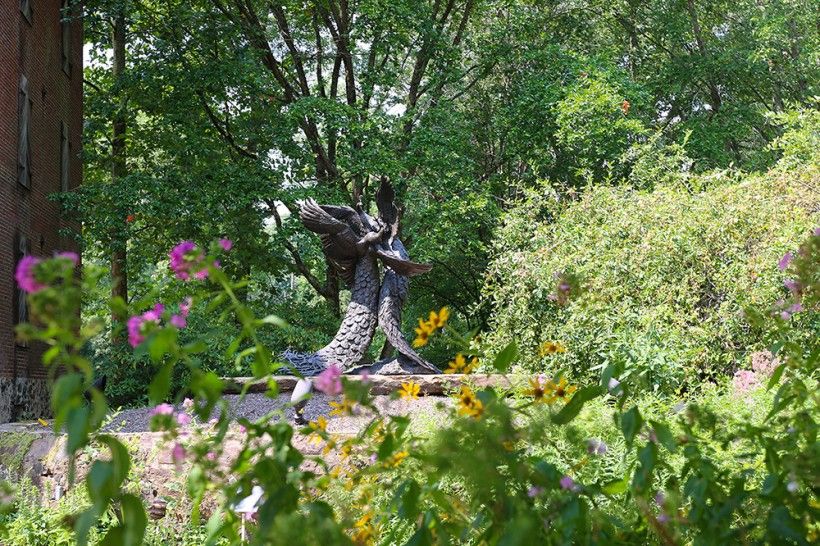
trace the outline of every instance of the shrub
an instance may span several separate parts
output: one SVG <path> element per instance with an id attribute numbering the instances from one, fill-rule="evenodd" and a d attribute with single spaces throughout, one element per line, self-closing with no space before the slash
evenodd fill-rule
<path id="1" fill-rule="evenodd" d="M 734 372 L 751 352 L 764 347 L 763 331 L 749 326 L 742 313 L 744 306 L 765 304 L 784 297 L 787 292 L 776 261 L 819 223 L 818 167 L 808 166 L 790 173 L 773 171 L 768 174 L 739 177 L 726 173 L 703 176 L 693 183 L 661 185 L 651 192 L 609 187 L 590 188 L 576 200 L 565 204 L 547 191 L 533 191 L 507 214 L 497 235 L 497 242 L 485 289 L 494 306 L 494 322 L 488 341 L 497 349 L 516 339 L 526 356 L 521 365 L 532 371 L 568 369 L 577 377 L 591 377 L 612 363 L 629 376 L 639 376 L 651 390 L 667 392 L 692 387 L 699 381 Z M 564 307 L 549 299 L 559 274 L 575 274 L 584 280 L 585 294 Z M 803 315 L 793 317 L 794 335 L 808 336 L 817 331 L 819 319 Z M 563 355 L 538 358 L 538 345 L 547 340 L 559 341 L 570 349 Z M 696 185 L 706 186 L 694 194 L 688 188 Z"/>

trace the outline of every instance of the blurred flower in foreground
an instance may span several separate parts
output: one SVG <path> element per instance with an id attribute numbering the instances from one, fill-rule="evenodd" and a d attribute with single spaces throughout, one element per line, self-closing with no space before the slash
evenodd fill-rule
<path id="1" fill-rule="evenodd" d="M 412 382 L 408 382 L 402 383 L 401 388 L 398 392 L 402 399 L 417 399 L 420 391 L 420 384 L 410 381 Z"/>

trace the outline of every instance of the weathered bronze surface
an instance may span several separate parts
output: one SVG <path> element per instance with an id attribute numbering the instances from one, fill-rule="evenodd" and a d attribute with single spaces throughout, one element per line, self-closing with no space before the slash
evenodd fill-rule
<path id="1" fill-rule="evenodd" d="M 394 201 L 395 195 L 390 183 L 383 179 L 376 195 L 378 218 L 374 218 L 365 212 L 360 204 L 356 207 L 320 205 L 310 198 L 300 205 L 300 219 L 306 228 L 320 236 L 325 256 L 351 290 L 351 299 L 337 334 L 326 346 L 314 353 L 300 353 L 288 350 L 283 353 L 282 357 L 304 376 L 313 376 L 334 364 L 347 373 L 360 373 L 365 370 L 371 373 L 440 373 L 439 369 L 416 353 L 401 333 L 401 311 L 407 296 L 409 277 L 428 272 L 432 266 L 410 261 L 408 254 L 398 237 L 399 211 Z M 369 365 L 363 362 L 378 324 L 398 354 Z M 379 261 L 383 267 L 383 276 L 380 272 Z"/>

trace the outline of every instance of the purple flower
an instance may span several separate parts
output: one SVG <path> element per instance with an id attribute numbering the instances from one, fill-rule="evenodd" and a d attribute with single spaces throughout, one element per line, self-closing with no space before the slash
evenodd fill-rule
<path id="1" fill-rule="evenodd" d="M 231 240 L 227 238 L 220 238 L 219 243 L 220 247 L 225 251 L 230 251 L 232 248 L 233 244 L 232 240 Z"/>
<path id="2" fill-rule="evenodd" d="M 206 458 L 210 461 L 212 461 L 216 460 L 217 456 L 215 452 L 211 451 L 210 451 L 206 454 Z"/>
<path id="3" fill-rule="evenodd" d="M 179 279 L 184 280 L 190 280 L 192 277 L 200 280 L 208 277 L 207 269 L 204 265 L 204 253 L 191 241 L 182 241 L 169 251 L 170 267 Z"/>
<path id="4" fill-rule="evenodd" d="M 64 252 L 60 252 L 55 255 L 56 258 L 65 259 L 72 261 L 75 266 L 79 264 L 79 257 L 77 253 L 69 251 Z"/>
<path id="5" fill-rule="evenodd" d="M 813 232 L 814 236 L 820 237 L 820 227 L 816 227 Z"/>
<path id="6" fill-rule="evenodd" d="M 589 454 L 593 455 L 602 456 L 606 453 L 608 448 L 607 444 L 603 441 L 596 438 L 592 438 L 587 441 L 587 450 Z"/>
<path id="7" fill-rule="evenodd" d="M 529 498 L 534 498 L 541 495 L 544 491 L 544 488 L 539 486 L 531 486 L 528 490 L 527 494 Z"/>
<path id="8" fill-rule="evenodd" d="M 797 302 L 789 307 L 788 311 L 792 314 L 798 313 L 803 311 L 803 307 L 801 303 Z"/>
<path id="9" fill-rule="evenodd" d="M 785 279 L 783 282 L 785 287 L 792 293 L 799 293 L 801 286 L 800 282 L 795 280 L 789 279 Z"/>
<path id="10" fill-rule="evenodd" d="M 565 474 L 559 481 L 560 487 L 565 490 L 570 491 L 575 491 L 579 488 L 571 477 Z"/>
<path id="11" fill-rule="evenodd" d="M 320 391 L 331 396 L 341 394 L 342 390 L 341 376 L 342 374 L 341 370 L 335 363 L 320 373 L 316 378 L 314 382 L 315 387 Z"/>
<path id="12" fill-rule="evenodd" d="M 174 326 L 179 329 L 184 329 L 187 325 L 187 320 L 183 315 L 179 314 L 173 314 L 170 319 L 170 323 Z"/>
<path id="13" fill-rule="evenodd" d="M 161 403 L 153 408 L 148 415 L 152 416 L 159 415 L 172 415 L 174 412 L 174 407 L 167 403 Z"/>
<path id="14" fill-rule="evenodd" d="M 608 382 L 608 389 L 611 394 L 616 394 L 620 386 L 620 381 L 615 378 L 610 378 Z"/>
<path id="15" fill-rule="evenodd" d="M 15 278 L 19 287 L 27 293 L 33 293 L 43 289 L 47 286 L 36 281 L 35 275 L 35 268 L 41 261 L 40 259 L 32 256 L 24 256 L 18 263 L 15 273 Z"/>
<path id="16" fill-rule="evenodd" d="M 666 513 L 661 512 L 656 518 L 658 522 L 663 524 L 668 522 L 670 518 L 669 517 Z"/>
<path id="17" fill-rule="evenodd" d="M 185 426 L 189 425 L 191 421 L 191 418 L 189 414 L 182 412 L 184 413 L 178 413 L 176 417 L 177 423 L 181 426 Z"/>
<path id="18" fill-rule="evenodd" d="M 792 260 L 793 260 L 794 256 L 792 252 L 787 252 L 780 260 L 778 263 L 778 267 L 781 271 L 785 271 L 788 267 Z"/>
<path id="19" fill-rule="evenodd" d="M 658 491 L 654 497 L 654 499 L 655 503 L 659 506 L 663 506 L 663 503 L 664 505 L 666 499 L 665 494 L 663 491 Z"/>

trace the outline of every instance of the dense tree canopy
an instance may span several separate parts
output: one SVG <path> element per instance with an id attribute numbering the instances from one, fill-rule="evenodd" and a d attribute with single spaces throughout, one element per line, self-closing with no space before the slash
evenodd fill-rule
<path id="1" fill-rule="evenodd" d="M 135 303 L 154 289 L 169 244 L 182 239 L 204 240 L 226 235 L 238 243 L 235 258 L 225 265 L 231 273 L 251 276 L 247 297 L 285 315 L 301 333 L 310 330 L 316 344 L 333 330 L 340 307 L 340 282 L 324 262 L 318 243 L 287 218 L 298 200 L 310 196 L 326 202 L 371 204 L 378 177 L 390 176 L 404 205 L 403 236 L 415 258 L 435 264 L 433 272 L 414 281 L 409 316 L 417 316 L 434 307 L 449 305 L 473 326 L 485 326 L 490 313 L 480 295 L 497 218 L 524 189 L 548 184 L 570 198 L 588 184 L 635 184 L 630 174 L 649 148 L 686 159 L 672 163 L 677 170 L 698 171 L 730 167 L 765 171 L 778 157 L 769 145 L 781 132 L 771 115 L 809 102 L 818 82 L 816 4 L 802 1 L 656 2 L 441 0 L 386 2 L 381 0 L 265 2 L 253 0 L 102 0 L 86 3 L 86 35 L 91 61 L 86 69 L 86 182 L 82 192 L 66 198 L 83 219 L 86 256 L 112 262 L 114 294 Z"/>

